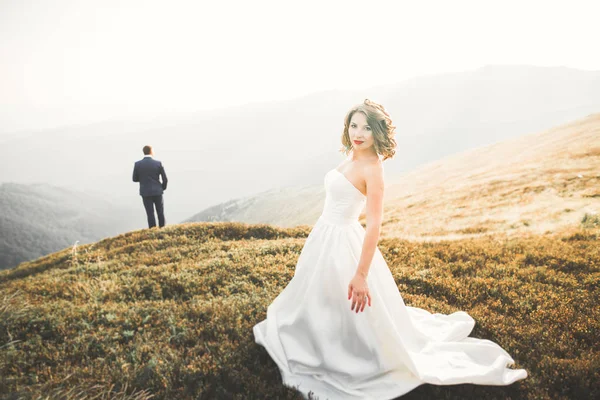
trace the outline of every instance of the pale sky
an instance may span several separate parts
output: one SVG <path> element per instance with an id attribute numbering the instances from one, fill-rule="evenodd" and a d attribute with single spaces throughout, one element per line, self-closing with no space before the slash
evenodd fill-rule
<path id="1" fill-rule="evenodd" d="M 252 102 L 286 99 L 324 90 L 362 88 L 399 82 L 415 76 L 469 70 L 492 64 L 510 64 L 569 67 L 588 70 L 600 70 L 598 8 L 595 1 L 456 1 L 350 1 L 284 1 L 279 1 L 75 0 L 0 0 L 0 133 L 108 120 L 116 118 L 140 118 L 224 107 Z"/>

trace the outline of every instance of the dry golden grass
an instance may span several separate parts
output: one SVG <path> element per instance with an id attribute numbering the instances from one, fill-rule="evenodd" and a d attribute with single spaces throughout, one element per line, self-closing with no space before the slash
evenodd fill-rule
<path id="1" fill-rule="evenodd" d="M 252 326 L 265 318 L 267 306 L 292 278 L 296 262 L 311 227 L 305 226 L 290 229 L 231 223 L 194 223 L 154 230 L 136 231 L 77 248 L 67 249 L 0 273 L 0 397 L 11 399 L 73 399 L 77 398 L 158 399 L 302 399 L 299 394 L 281 384 L 278 369 L 264 349 L 253 342 Z M 407 395 L 406 399 L 559 399 L 600 397 L 600 307 L 600 230 L 597 219 L 590 217 L 582 224 L 553 236 L 532 234 L 519 238 L 487 237 L 430 243 L 388 238 L 378 244 L 407 304 L 442 313 L 465 310 L 477 320 L 473 336 L 495 340 L 514 357 L 518 368 L 526 368 L 530 377 L 507 387 L 464 385 L 440 387 L 425 384 Z"/>
<path id="2" fill-rule="evenodd" d="M 518 235 L 529 232 L 538 233 L 550 233 L 567 226 L 578 226 L 584 215 L 600 214 L 600 114 L 594 114 L 584 119 L 546 131 L 509 140 L 442 159 L 399 177 L 386 177 L 386 191 L 384 225 L 381 236 L 421 240 L 457 239 L 489 234 Z"/>

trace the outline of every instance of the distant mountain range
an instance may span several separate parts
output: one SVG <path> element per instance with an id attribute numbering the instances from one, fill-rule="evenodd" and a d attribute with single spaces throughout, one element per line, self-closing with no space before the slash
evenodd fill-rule
<path id="1" fill-rule="evenodd" d="M 152 143 L 169 176 L 169 188 L 164 195 L 167 225 L 185 221 L 225 220 L 270 223 L 285 226 L 314 223 L 323 207 L 323 175 L 343 159 L 339 149 L 344 116 L 348 108 L 368 97 L 385 105 L 397 126 L 397 155 L 385 164 L 388 189 L 384 234 L 423 239 L 460 237 L 496 232 L 519 232 L 573 223 L 595 209 L 597 200 L 591 168 L 599 163 L 593 154 L 572 159 L 551 142 L 577 149 L 579 155 L 596 146 L 595 116 L 564 128 L 560 140 L 544 131 L 600 111 L 600 71 L 520 66 L 489 66 L 472 71 L 415 78 L 401 83 L 354 91 L 328 91 L 287 101 L 255 104 L 144 122 L 116 121 L 35 132 L 3 133 L 0 137 L 0 178 L 3 209 L 0 219 L 0 266 L 5 267 L 72 245 L 76 241 L 84 242 L 147 226 L 136 183 L 131 182 L 132 163 L 142 157 L 141 146 Z M 478 169 L 487 179 L 507 182 L 494 184 L 496 189 L 514 190 L 513 194 L 491 191 L 485 182 L 468 174 Z M 526 158 L 540 168 L 522 166 L 522 149 L 539 149 Z M 566 186 L 568 199 L 546 177 Z M 520 142 L 506 142 L 527 134 L 533 135 Z M 505 205 L 487 200 L 505 196 Z M 494 208 L 499 215 L 487 217 L 485 213 Z M 538 189 L 527 188 L 527 182 L 538 185 Z M 512 175 L 520 178 L 521 184 L 513 182 Z M 451 196 L 463 193 L 463 201 Z"/>
<path id="2" fill-rule="evenodd" d="M 303 224 L 311 225 L 316 221 L 320 214 L 324 203 L 325 191 L 323 186 L 306 186 L 302 187 L 289 187 L 270 190 L 257 195 L 239 199 L 235 199 L 209 208 L 191 217 L 184 222 L 235 221 L 250 223 L 264 223 L 278 225 L 282 227 L 290 227 Z"/>
<path id="3" fill-rule="evenodd" d="M 27 261 L 74 245 L 77 241 L 81 244 L 92 242 L 130 230 L 134 227 L 128 222 L 131 212 L 88 195 L 43 184 L 36 185 L 2 184 L 0 188 L 0 257 L 0 269 L 12 268 L 23 261 Z"/>
<path id="4" fill-rule="evenodd" d="M 407 172 L 421 165 L 458 152 L 539 131 L 600 111 L 600 71 L 585 71 L 559 67 L 554 68 L 523 66 L 488 66 L 473 71 L 420 77 L 395 84 L 354 91 L 327 91 L 292 100 L 255 104 L 159 120 L 153 123 L 108 122 L 5 136 L 0 147 L 0 182 L 45 183 L 74 190 L 100 192 L 111 202 L 132 207 L 140 207 L 136 188 L 130 177 L 134 161 L 142 157 L 141 149 L 144 144 L 154 144 L 158 158 L 165 166 L 170 182 L 164 201 L 168 223 L 176 223 L 212 206 L 278 188 L 320 184 L 323 174 L 344 158 L 338 151 L 345 113 L 352 106 L 368 97 L 383 104 L 390 112 L 397 127 L 398 154 L 387 165 L 387 174 L 392 176 Z M 129 220 L 140 229 L 144 226 L 144 219 L 132 216 Z"/>
<path id="5" fill-rule="evenodd" d="M 412 240 L 435 239 L 452 239 L 489 234 L 521 234 L 527 232 L 543 233 L 565 226 L 578 226 L 587 215 L 597 221 L 600 213 L 600 113 L 549 130 L 506 140 L 498 143 L 473 149 L 429 163 L 405 174 L 390 174 L 385 160 L 386 182 L 385 204 L 382 236 L 407 238 Z M 189 222 L 208 221 L 232 221 L 275 224 L 284 227 L 314 223 L 322 211 L 325 196 L 323 183 L 313 186 L 273 190 L 250 197 L 230 201 L 203 211 L 190 218 Z M 364 213 L 360 220 L 366 224 Z"/>

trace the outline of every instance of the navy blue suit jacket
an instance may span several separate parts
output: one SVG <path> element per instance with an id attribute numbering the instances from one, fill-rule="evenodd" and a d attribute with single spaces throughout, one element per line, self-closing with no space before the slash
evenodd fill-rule
<path id="1" fill-rule="evenodd" d="M 133 182 L 140 182 L 140 187 L 139 192 L 141 196 L 153 196 L 162 195 L 164 190 L 166 190 L 168 180 L 163 166 L 161 162 L 150 157 L 144 157 L 142 160 L 135 162 L 133 173 Z M 162 182 L 158 179 L 162 177 Z"/>

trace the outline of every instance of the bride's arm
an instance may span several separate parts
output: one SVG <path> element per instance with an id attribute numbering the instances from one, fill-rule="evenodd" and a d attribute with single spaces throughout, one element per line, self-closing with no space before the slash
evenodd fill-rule
<path id="1" fill-rule="evenodd" d="M 366 166 L 365 177 L 367 188 L 366 217 L 367 221 L 365 238 L 363 244 L 361 255 L 356 273 L 361 275 L 366 279 L 376 248 L 380 234 L 383 212 L 383 204 L 384 186 L 383 169 L 381 164 Z"/>

